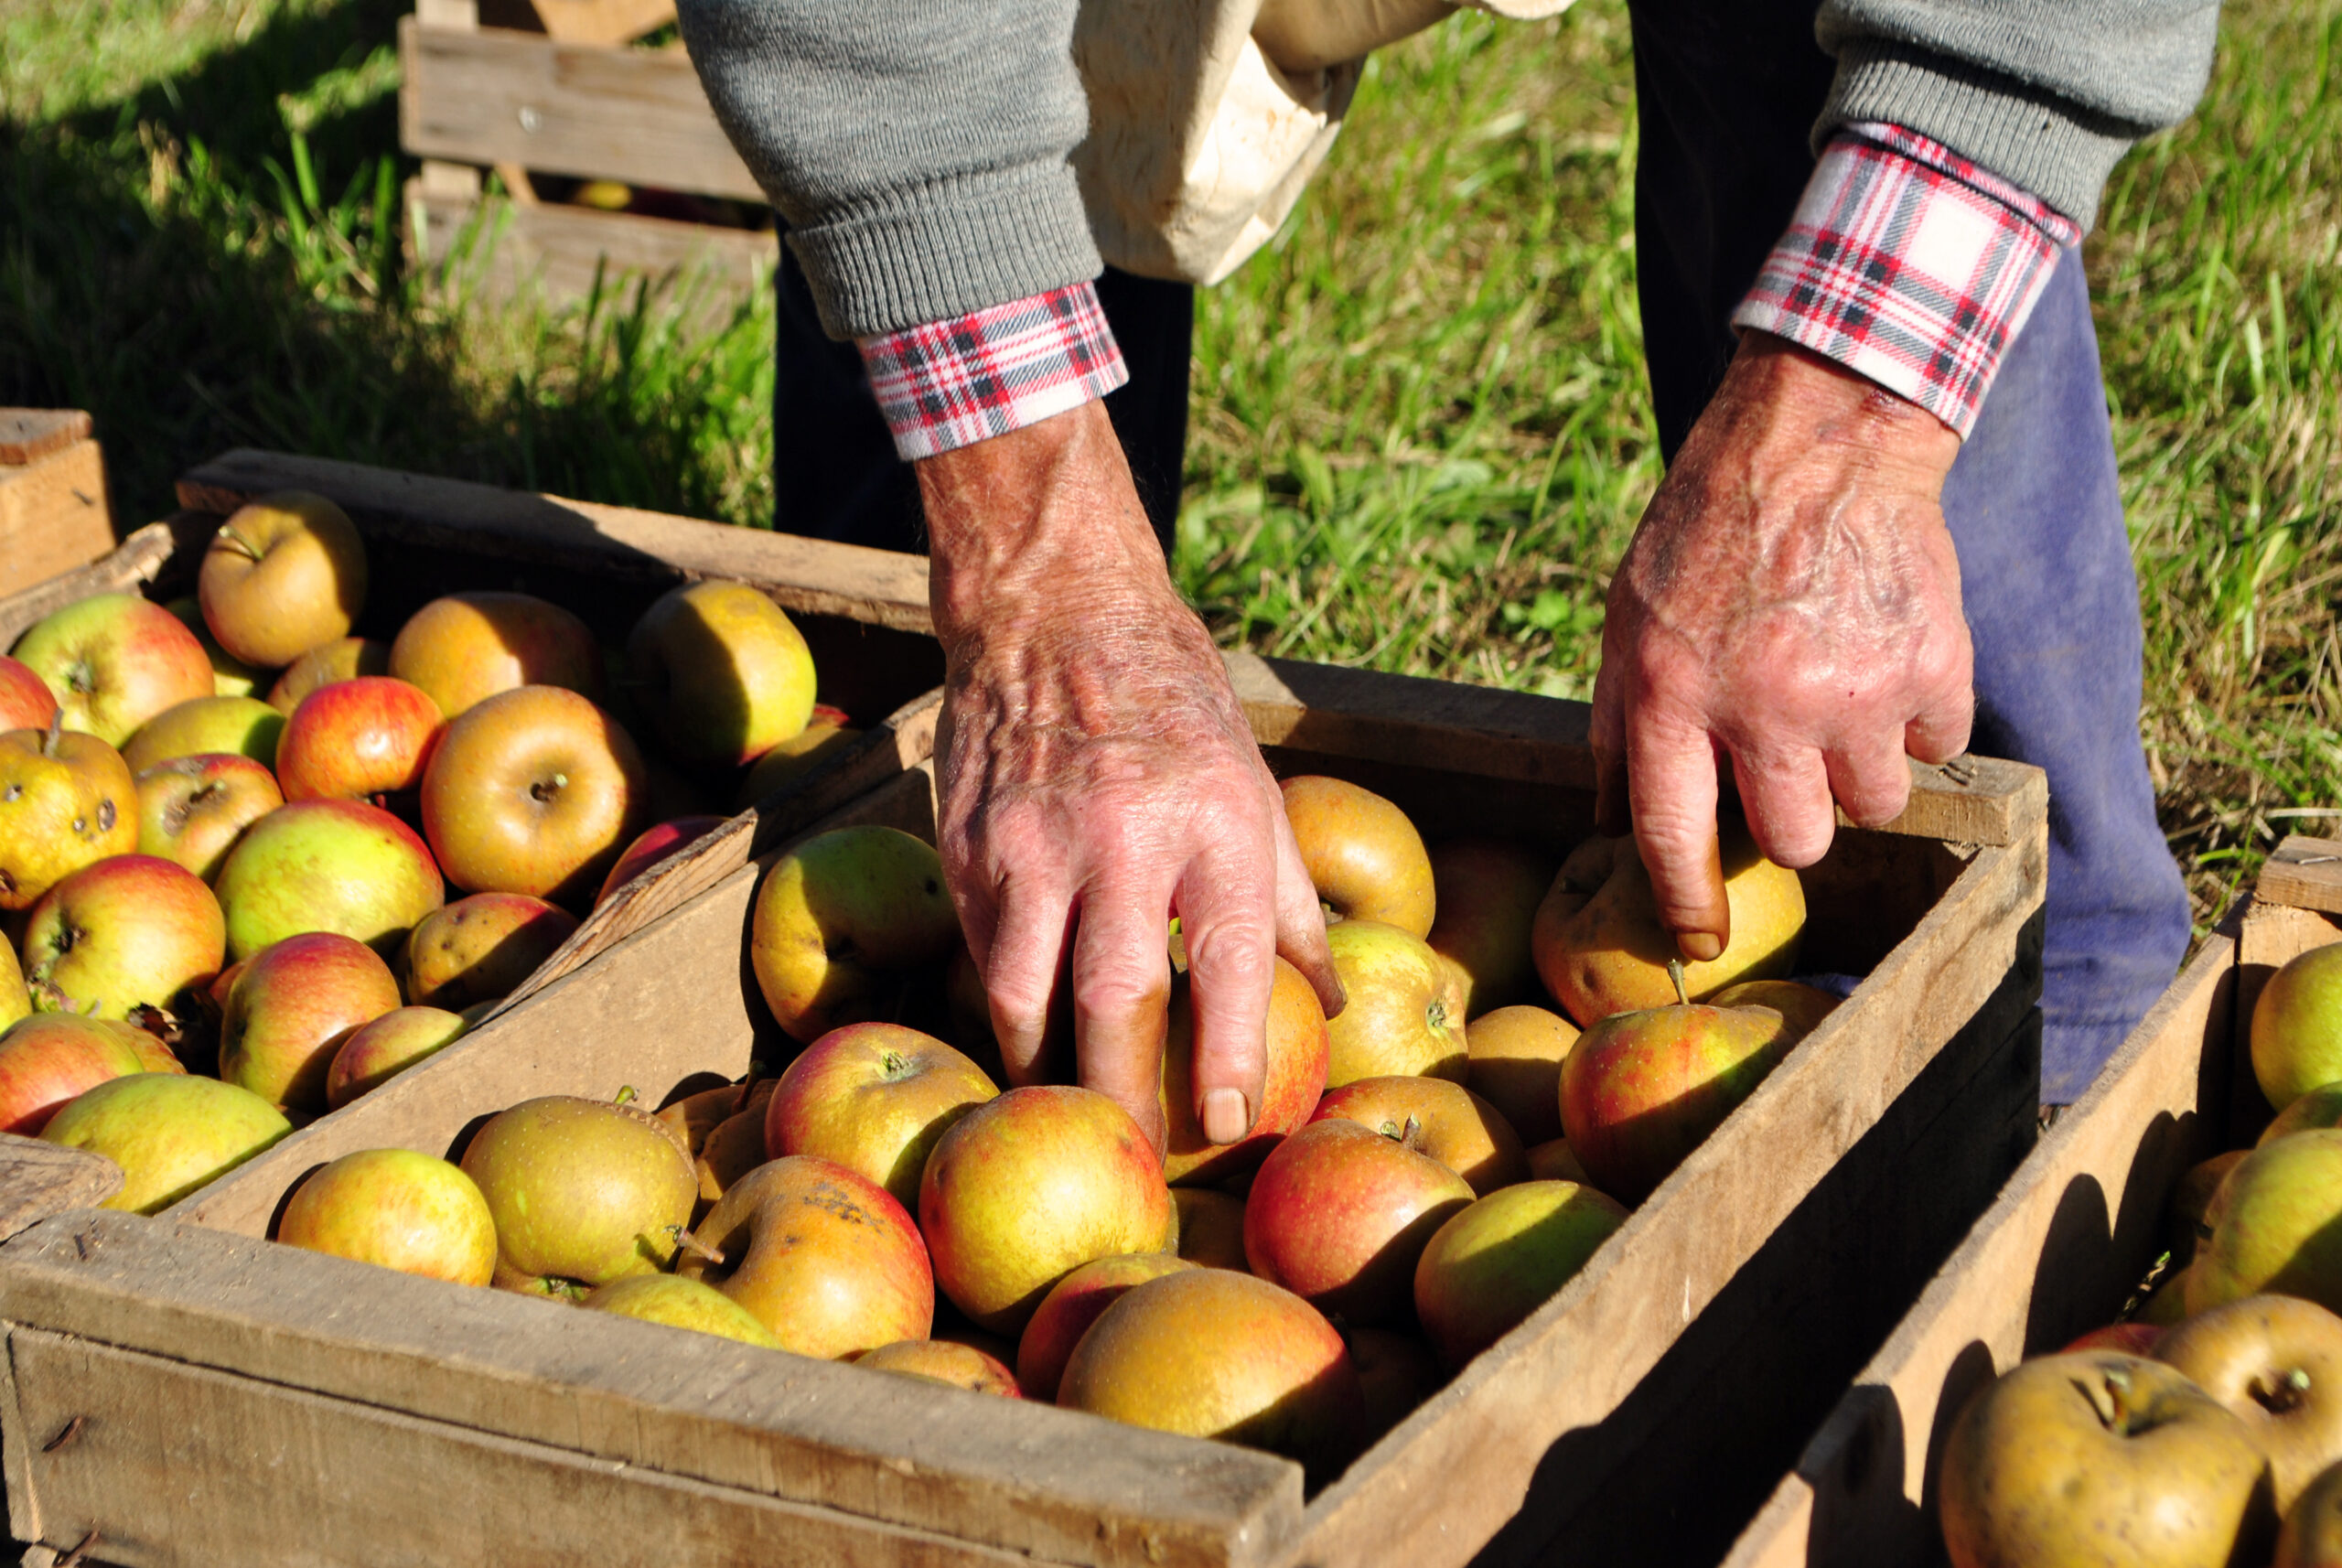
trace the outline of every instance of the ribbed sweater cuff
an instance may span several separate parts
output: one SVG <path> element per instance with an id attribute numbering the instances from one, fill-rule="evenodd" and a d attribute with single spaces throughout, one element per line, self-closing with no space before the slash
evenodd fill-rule
<path id="1" fill-rule="evenodd" d="M 1102 268 L 1071 168 L 1060 162 L 959 177 L 791 231 L 789 238 L 802 263 L 826 332 L 836 338 L 873 338 L 1026 298 L 1096 277 Z"/>
<path id="2" fill-rule="evenodd" d="M 1842 43 L 1832 89 L 1814 134 L 1817 150 L 1842 125 L 1870 121 L 1896 124 L 1933 139 L 1997 177 L 2035 195 L 2087 232 L 2093 223 L 2107 177 L 2138 135 L 2141 129 L 2087 113 L 2002 76 L 1962 65 L 1913 46 L 1875 38 L 1857 38 Z"/>

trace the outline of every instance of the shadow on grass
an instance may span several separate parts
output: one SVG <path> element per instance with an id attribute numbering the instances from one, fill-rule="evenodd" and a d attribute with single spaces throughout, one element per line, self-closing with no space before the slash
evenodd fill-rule
<path id="1" fill-rule="evenodd" d="M 250 444 L 744 521 L 769 521 L 770 306 L 760 298 L 698 335 L 682 327 L 675 286 L 609 291 L 589 307 L 556 314 L 536 305 L 470 310 L 409 274 L 400 254 L 400 189 L 414 166 L 397 153 L 395 104 L 379 63 L 403 6 L 394 0 L 352 0 L 308 13 L 276 12 L 250 36 L 185 73 L 65 119 L 0 127 L 0 404 L 85 407 L 96 416 L 123 532 L 170 510 L 176 474 L 226 447 Z M 375 85 L 355 92 L 320 90 L 354 76 Z"/>

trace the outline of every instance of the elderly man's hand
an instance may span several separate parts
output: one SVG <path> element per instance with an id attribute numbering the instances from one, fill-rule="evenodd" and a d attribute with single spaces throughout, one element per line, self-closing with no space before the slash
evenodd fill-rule
<path id="1" fill-rule="evenodd" d="M 1199 1124 L 1216 1143 L 1242 1137 L 1259 1109 L 1265 1071 L 1265 1021 L 1276 952 L 1308 975 L 1329 1012 L 1340 1006 L 1318 903 L 1269 776 L 1207 629 L 1174 591 L 1103 406 L 1096 403 L 918 464 L 932 549 L 931 602 L 950 671 L 939 744 L 942 864 L 986 992 L 1008 1076 L 1015 1084 L 1038 1081 L 1050 993 L 1063 975 L 1071 979 L 1079 1081 L 1118 1101 L 1162 1146 L 1159 1077 L 1170 976 L 1166 919 L 1180 917 L 1197 1009 L 1192 1079 Z"/>
<path id="2" fill-rule="evenodd" d="M 1751 331 L 1643 517 L 1612 584 L 1592 726 L 1600 778 L 1598 812 L 1607 832 L 1623 832 L 1628 811 L 1665 919 L 1688 959 L 1714 958 L 1731 934 L 1714 838 L 1718 763 L 1728 754 L 1752 832 L 1768 858 L 1795 868 L 1820 859 L 1835 831 L 1832 798 L 1856 823 L 1879 824 L 1901 811 L 1909 789 L 1906 755 L 1938 763 L 1966 747 L 1971 711 L 1971 648 L 1961 607 L 1958 564 L 1939 502 L 1942 483 L 1960 446 L 1956 435 L 1927 412 L 1834 363 L 1767 334 Z"/>

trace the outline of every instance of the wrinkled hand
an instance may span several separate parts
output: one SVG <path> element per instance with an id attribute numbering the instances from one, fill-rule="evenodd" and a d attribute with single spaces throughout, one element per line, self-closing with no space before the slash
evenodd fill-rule
<path id="1" fill-rule="evenodd" d="M 1593 723 L 1604 829 L 1624 832 L 1628 809 L 1665 919 L 1687 959 L 1714 959 L 1730 937 L 1716 844 L 1717 763 L 1728 753 L 1742 804 L 1759 848 L 1775 862 L 1799 868 L 1821 858 L 1835 832 L 1832 797 L 1854 823 L 1876 826 L 1900 812 L 1908 795 L 1907 755 L 1938 763 L 1966 747 L 1971 712 L 1971 647 L 1961 607 L 1958 564 L 1939 501 L 1959 438 L 1927 412 L 1842 367 L 1769 335 L 1751 331 L 1640 521 L 1611 586 Z"/>
<path id="2" fill-rule="evenodd" d="M 1243 1137 L 1262 1101 L 1273 954 L 1281 953 L 1309 977 L 1329 1011 L 1340 1006 L 1317 899 L 1223 664 L 1202 623 L 1175 593 L 1102 405 L 1095 403 L 918 464 L 932 548 L 931 600 L 949 673 L 938 741 L 940 847 L 947 878 L 983 983 L 1011 1082 L 1038 1082 L 1048 1001 L 1061 975 L 1071 980 L 1078 1081 L 1119 1101 L 1161 1149 L 1160 1068 L 1170 982 L 1166 920 L 1180 917 L 1196 1008 L 1192 1080 L 1199 1124 L 1215 1143 Z"/>

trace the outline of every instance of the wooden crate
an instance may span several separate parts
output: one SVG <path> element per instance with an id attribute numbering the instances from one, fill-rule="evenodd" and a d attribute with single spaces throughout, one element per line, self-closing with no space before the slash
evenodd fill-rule
<path id="1" fill-rule="evenodd" d="M 2058 1120 L 1839 1404 L 1729 1556 L 1730 1568 L 1918 1564 L 1943 1560 L 1935 1504 L 1939 1454 L 1965 1399 L 2025 1356 L 2053 1351 L 2114 1316 L 2165 1248 L 2167 1203 L 2176 1178 L 2202 1157 L 2249 1143 L 2270 1116 L 2242 1048 L 2253 1003 L 2273 969 L 2309 948 L 2342 940 L 2342 842 L 2290 837 L 2266 865 L 2258 887 L 2199 949 L 2083 1098 Z"/>
<path id="2" fill-rule="evenodd" d="M 0 408 L 0 597 L 17 594 L 109 553 L 115 546 L 102 456 L 90 416 L 81 411 Z"/>
<path id="3" fill-rule="evenodd" d="M 778 851 L 736 832 L 685 860 L 707 889 L 338 1115 L 317 1123 L 161 1219 L 65 1212 L 0 1247 L 0 1329 L 9 1337 L 0 1413 L 16 1533 L 62 1552 L 93 1530 L 122 1563 L 513 1563 L 572 1556 L 672 1563 L 1448 1564 L 1545 1556 L 1648 1562 L 1655 1546 L 1731 1539 L 1837 1393 L 2020 1156 L 2034 1125 L 2046 790 L 2034 769 L 1980 760 L 1919 770 L 1913 807 L 1890 832 L 1849 832 L 1810 876 L 1810 963 L 1867 975 L 1852 1001 L 1799 1047 L 1553 1300 L 1313 1498 L 1285 1459 L 858 1371 L 504 1294 L 403 1277 L 261 1240 L 291 1186 L 321 1161 L 362 1146 L 452 1151 L 486 1114 L 538 1093 L 659 1095 L 696 1072 L 740 1073 L 769 1026 L 741 955 L 757 877 Z M 1590 828 L 1592 770 L 1583 705 L 1237 655 L 1230 662 L 1255 732 L 1277 769 L 1340 772 L 1397 798 L 1428 833 L 1511 832 L 1564 846 Z M 834 816 L 933 832 L 932 763 L 906 726 L 898 777 Z M 1668 1498 L 1699 1495 L 1697 1516 L 1670 1516 Z"/>

